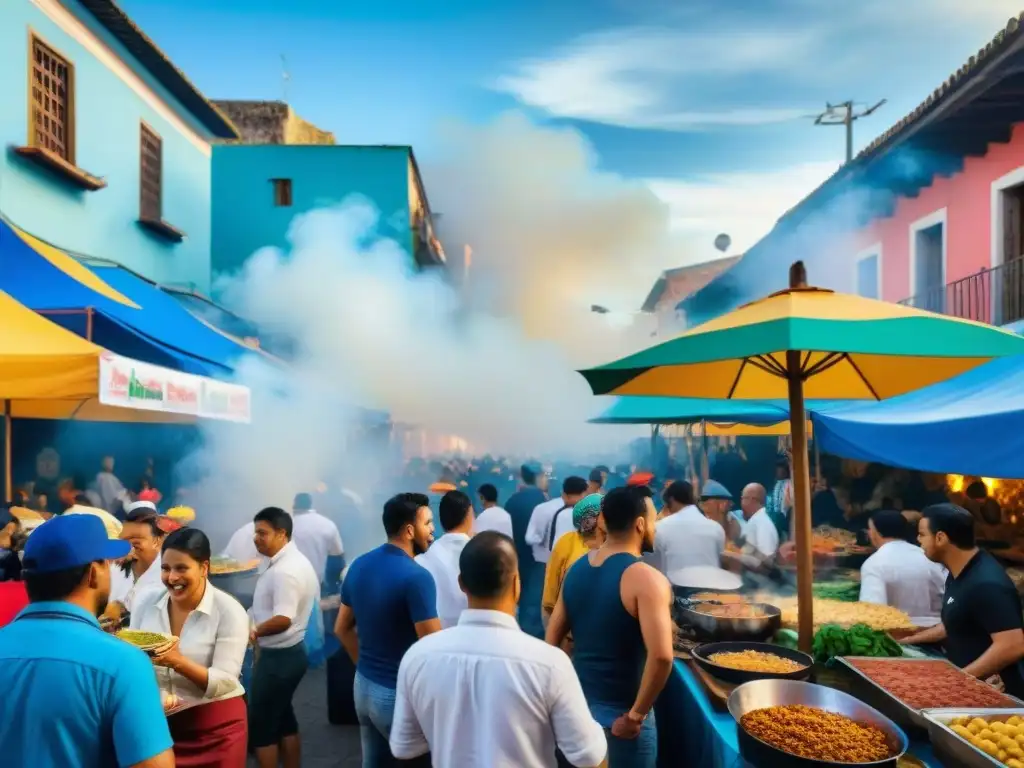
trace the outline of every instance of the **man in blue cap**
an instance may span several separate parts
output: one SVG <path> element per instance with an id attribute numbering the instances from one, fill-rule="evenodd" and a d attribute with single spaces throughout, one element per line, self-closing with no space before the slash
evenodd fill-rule
<path id="1" fill-rule="evenodd" d="M 98 620 L 110 597 L 110 561 L 129 554 L 129 542 L 108 539 L 102 520 L 91 515 L 57 516 L 38 527 L 24 545 L 23 576 L 30 603 L 0 633 L 0 690 L 4 691 L 7 706 L 0 724 L 0 764 L 15 766 L 60 766 L 64 768 L 174 768 L 171 738 L 152 666 L 145 653 L 101 630 Z"/>

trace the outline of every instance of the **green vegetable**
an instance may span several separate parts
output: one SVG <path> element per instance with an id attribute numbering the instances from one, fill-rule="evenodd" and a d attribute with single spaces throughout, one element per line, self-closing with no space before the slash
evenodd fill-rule
<path id="1" fill-rule="evenodd" d="M 863 624 L 858 624 L 846 629 L 834 624 L 829 624 L 821 627 L 813 639 L 812 649 L 816 661 L 823 662 L 838 656 L 898 657 L 903 655 L 903 648 L 884 632 L 875 631 Z"/>
<path id="2" fill-rule="evenodd" d="M 847 580 L 843 581 L 816 583 L 813 586 L 813 593 L 815 598 L 841 601 L 846 602 L 856 602 L 859 598 L 860 586 L 858 582 Z"/>

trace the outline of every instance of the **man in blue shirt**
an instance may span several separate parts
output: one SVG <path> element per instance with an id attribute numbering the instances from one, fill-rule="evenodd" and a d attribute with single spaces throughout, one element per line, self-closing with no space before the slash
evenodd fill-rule
<path id="1" fill-rule="evenodd" d="M 543 470 L 536 465 L 524 464 L 520 471 L 522 486 L 506 501 L 505 508 L 511 518 L 513 537 L 518 559 L 521 588 L 521 597 L 519 605 L 519 622 L 522 630 L 536 637 L 544 638 L 544 631 L 541 609 L 545 564 L 539 563 L 534 559 L 532 547 L 526 543 L 525 538 L 534 508 L 548 500 L 545 492 L 537 485 L 543 476 Z"/>
<path id="2" fill-rule="evenodd" d="M 38 527 L 29 538 L 24 549 L 24 579 L 30 602 L 9 625 L 0 630 L 0 690 L 4 691 L 6 706 L 0 724 L 0 764 L 38 768 L 174 768 L 172 742 L 151 662 L 143 652 L 101 630 L 97 619 L 108 603 L 110 588 L 110 561 L 128 555 L 130 543 L 109 539 L 101 519 L 90 515 L 57 516 Z"/>
<path id="3" fill-rule="evenodd" d="M 354 686 L 354 703 L 361 730 L 361 742 L 364 768 L 394 765 L 388 742 L 394 712 L 398 667 L 405 652 L 417 639 L 442 629 L 436 608 L 436 588 L 431 573 L 412 559 L 427 550 L 433 540 L 433 521 L 427 495 L 406 492 L 392 498 L 384 505 L 383 520 L 387 543 L 357 558 L 352 564 L 342 584 L 340 610 L 334 631 L 356 667 Z"/>

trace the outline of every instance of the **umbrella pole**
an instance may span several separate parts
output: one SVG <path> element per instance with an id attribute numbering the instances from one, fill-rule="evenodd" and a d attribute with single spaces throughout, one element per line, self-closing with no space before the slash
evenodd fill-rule
<path id="1" fill-rule="evenodd" d="M 813 607 L 813 564 L 809 459 L 806 429 L 806 418 L 800 355 L 800 351 L 787 351 L 788 387 L 792 443 L 794 523 L 796 544 L 797 570 L 799 649 L 810 653 L 814 634 Z"/>
<path id="2" fill-rule="evenodd" d="M 4 456 L 5 500 L 10 503 L 13 499 L 12 448 L 12 424 L 11 405 L 10 400 L 4 400 Z"/>

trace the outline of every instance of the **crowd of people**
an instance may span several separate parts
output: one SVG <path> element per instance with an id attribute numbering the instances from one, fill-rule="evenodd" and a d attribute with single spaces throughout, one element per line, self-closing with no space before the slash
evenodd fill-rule
<path id="1" fill-rule="evenodd" d="M 346 570 L 339 526 L 314 508 L 314 495 L 297 493 L 291 510 L 265 507 L 231 537 L 223 554 L 238 563 L 261 562 L 249 606 L 211 581 L 214 548 L 200 526 L 159 513 L 153 500 L 129 497 L 117 516 L 66 488 L 64 513 L 51 516 L 26 538 L 12 513 L 0 509 L 0 681 L 12 714 L 0 721 L 0 752 L 15 765 L 243 768 L 251 758 L 262 768 L 301 766 L 300 718 L 291 703 L 311 661 L 311 639 L 322 633 L 323 597 L 341 599 L 333 632 L 355 668 L 352 693 L 365 768 L 406 761 L 415 766 L 656 766 L 659 748 L 654 706 L 671 673 L 673 661 L 672 587 L 715 588 L 721 575 L 772 582 L 790 549 L 784 472 L 771 491 L 755 481 L 739 486 L 738 498 L 722 481 L 707 480 L 698 493 L 686 479 L 658 483 L 650 473 L 632 472 L 609 489 L 611 470 L 602 466 L 563 476 L 553 491 L 541 466 L 525 464 L 514 489 L 483 481 L 474 490 L 456 476 L 430 486 L 431 493 L 399 493 L 382 504 L 383 543 L 356 558 Z M 875 551 L 862 566 L 861 600 L 896 606 L 924 629 L 907 642 L 942 642 L 955 663 L 1019 696 L 1023 694 L 1024 622 L 1016 590 L 997 561 L 976 546 L 974 515 L 945 501 L 915 513 L 881 507 L 870 514 L 865 528 Z M 145 653 L 112 635 L 122 626 L 162 639 Z"/>

